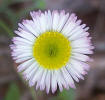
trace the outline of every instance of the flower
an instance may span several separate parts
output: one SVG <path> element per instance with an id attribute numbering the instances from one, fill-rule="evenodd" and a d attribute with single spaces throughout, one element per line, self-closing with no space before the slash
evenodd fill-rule
<path id="1" fill-rule="evenodd" d="M 19 36 L 17 36 L 12 39 L 14 43 L 10 45 L 12 52 L 13 59 L 17 62 L 15 63 L 20 63 L 20 64 L 17 69 L 18 69 L 18 72 L 22 72 L 22 73 L 24 77 L 28 82 L 30 87 L 31 86 L 36 86 L 36 89 L 40 88 L 40 90 L 42 90 L 46 89 L 47 94 L 51 90 L 53 94 L 57 89 L 58 86 L 61 92 L 63 89 L 64 88 L 69 89 L 71 86 L 71 88 L 75 88 L 74 80 L 79 83 L 79 79 L 84 79 L 83 75 L 87 74 L 88 69 L 89 71 L 89 66 L 86 62 L 91 60 L 92 59 L 87 56 L 87 54 L 92 54 L 93 52 L 94 47 L 92 45 L 91 41 L 91 37 L 89 37 L 89 33 L 86 31 L 89 29 L 85 24 L 81 24 L 81 20 L 77 20 L 77 16 L 74 13 L 70 15 L 69 13 L 65 13 L 65 11 L 63 10 L 59 12 L 56 10 L 52 11 L 52 12 L 49 10 L 44 12 L 44 13 L 40 11 L 36 12 L 34 11 L 30 13 L 32 18 L 31 20 L 23 20 L 23 22 L 18 24 L 19 26 L 18 31 L 14 32 Z"/>

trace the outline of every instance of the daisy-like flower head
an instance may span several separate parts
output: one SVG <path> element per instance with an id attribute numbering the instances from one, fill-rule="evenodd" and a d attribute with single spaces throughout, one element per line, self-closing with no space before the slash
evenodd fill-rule
<path id="1" fill-rule="evenodd" d="M 23 22 L 18 24 L 19 26 L 18 30 L 14 32 L 19 36 L 13 38 L 13 44 L 10 46 L 12 50 L 12 54 L 13 58 L 16 62 L 21 64 L 17 68 L 19 73 L 21 71 L 24 77 L 28 82 L 30 87 L 31 86 L 36 86 L 36 89 L 40 88 L 40 90 L 42 90 L 46 89 L 47 94 L 51 90 L 53 94 L 57 89 L 58 86 L 60 91 L 62 92 L 63 88 L 69 89 L 69 87 L 74 88 L 75 88 L 74 80 L 79 83 L 79 79 L 84 79 L 83 75 L 87 74 L 87 70 L 89 70 L 89 66 L 86 62 L 91 60 L 87 55 L 87 54 L 91 54 L 93 53 L 92 49 L 94 48 L 91 43 L 91 37 L 89 37 L 89 33 L 86 31 L 89 29 L 85 24 L 81 24 L 81 20 L 77 20 L 77 16 L 74 14 L 65 13 L 65 11 L 61 11 L 59 12 L 55 10 L 51 12 L 49 10 L 44 12 L 44 13 L 40 11 L 36 12 L 34 11 L 30 13 L 32 18 L 32 20 L 23 20 Z"/>

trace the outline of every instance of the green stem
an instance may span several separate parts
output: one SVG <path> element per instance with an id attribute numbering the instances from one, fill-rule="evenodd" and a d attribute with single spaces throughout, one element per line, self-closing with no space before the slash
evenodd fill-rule
<path id="1" fill-rule="evenodd" d="M 35 90 L 33 87 L 28 87 L 32 95 L 33 100 L 37 100 L 37 98 Z M 27 82 L 23 80 L 22 75 L 21 73 L 18 73 L 20 78 L 21 78 L 22 82 L 27 86 L 28 83 Z"/>
<path id="2" fill-rule="evenodd" d="M 11 38 L 15 35 L 13 33 L 8 27 L 1 19 L 0 22 L 0 27 L 2 27 L 8 34 L 10 38 L 11 36 Z"/>
<path id="3" fill-rule="evenodd" d="M 33 100 L 37 100 L 37 98 L 36 93 L 34 88 L 32 88 L 34 87 L 30 88 L 31 93 L 33 98 Z"/>

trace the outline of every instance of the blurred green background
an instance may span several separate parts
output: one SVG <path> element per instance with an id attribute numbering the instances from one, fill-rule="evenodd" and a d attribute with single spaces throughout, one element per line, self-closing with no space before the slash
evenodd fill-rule
<path id="1" fill-rule="evenodd" d="M 0 100 L 105 100 L 105 0 L 0 0 Z M 93 37 L 92 41 L 95 46 L 95 51 L 94 55 L 92 55 L 93 60 L 94 58 L 94 62 L 90 63 L 91 67 L 91 68 L 88 75 L 86 76 L 85 77 L 85 81 L 80 80 L 79 84 L 76 83 L 77 89 L 75 90 L 72 89 L 68 90 L 64 90 L 61 94 L 58 90 L 55 94 L 51 94 L 47 95 L 44 91 L 35 91 L 32 87 L 31 89 L 25 84 L 16 71 L 16 66 L 17 66 L 13 61 L 10 55 L 9 43 L 10 45 L 11 43 L 11 38 L 16 35 L 14 33 L 18 26 L 18 23 L 22 21 L 22 19 L 26 18 L 30 19 L 29 12 L 35 10 L 35 11 L 40 10 L 44 11 L 48 9 L 54 10 L 53 9 L 63 10 L 61 9 L 63 9 L 70 13 L 72 12 L 76 13 L 79 18 L 83 20 L 83 23 L 86 23 L 90 28 L 89 32 L 92 37 Z"/>

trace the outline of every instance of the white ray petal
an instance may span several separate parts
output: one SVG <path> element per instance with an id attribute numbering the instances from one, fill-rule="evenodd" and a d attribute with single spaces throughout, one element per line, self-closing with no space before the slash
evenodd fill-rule
<path id="1" fill-rule="evenodd" d="M 21 58 L 14 61 L 17 63 L 21 63 L 32 58 L 33 57 L 25 57 L 23 58 Z"/>
<path id="2" fill-rule="evenodd" d="M 72 49 L 72 52 L 75 53 L 88 54 L 93 54 L 93 51 L 88 48 L 79 48 L 75 49 Z"/>
<path id="3" fill-rule="evenodd" d="M 89 71 L 90 67 L 89 64 L 88 64 L 84 62 L 80 62 L 84 70 L 85 70 Z"/>
<path id="4" fill-rule="evenodd" d="M 82 24 L 81 27 L 84 28 L 86 27 L 86 24 Z"/>
<path id="5" fill-rule="evenodd" d="M 69 71 L 68 68 L 66 68 L 73 79 L 77 82 L 79 82 L 78 76 L 76 75 L 75 74 L 70 67 Z"/>
<path id="6" fill-rule="evenodd" d="M 40 90 L 44 90 L 45 88 L 45 83 L 47 82 L 45 82 L 48 70 L 44 69 L 44 72 L 42 76 L 41 81 L 40 79 L 38 83 L 40 87 Z"/>
<path id="7" fill-rule="evenodd" d="M 70 39 L 71 40 L 77 36 L 81 34 L 83 34 L 84 31 L 81 26 L 78 26 L 74 29 L 73 29 L 69 35 Z"/>
<path id="8" fill-rule="evenodd" d="M 37 64 L 38 63 L 34 61 L 33 64 L 32 64 L 27 68 L 23 71 L 23 75 L 29 74 L 36 66 Z"/>
<path id="9" fill-rule="evenodd" d="M 38 34 L 32 26 L 35 24 L 31 21 L 33 20 L 23 20 L 22 24 L 34 35 L 37 36 Z"/>
<path id="10" fill-rule="evenodd" d="M 47 95 L 49 93 L 51 85 L 51 72 L 52 71 L 48 70 L 45 81 L 46 89 Z"/>
<path id="11" fill-rule="evenodd" d="M 83 61 L 89 61 L 91 59 L 86 55 L 78 53 L 72 53 L 72 56 L 71 57 L 78 60 Z"/>
<path id="12" fill-rule="evenodd" d="M 23 24 L 19 23 L 18 22 L 18 26 L 21 27 L 19 28 L 27 32 L 28 31 L 29 32 L 27 29 Z"/>
<path id="13" fill-rule="evenodd" d="M 81 63 L 77 60 L 71 59 L 70 62 L 72 66 L 73 64 L 74 69 L 75 69 L 81 73 L 85 72 L 84 71 L 83 66 L 82 68 L 83 64 L 82 66 Z"/>
<path id="14" fill-rule="evenodd" d="M 24 62 L 17 67 L 18 71 L 20 72 L 24 70 L 32 64 L 35 60 L 33 58 L 29 60 Z"/>
<path id="15" fill-rule="evenodd" d="M 34 25 L 33 23 L 33 27 L 35 30 L 37 34 L 38 32 L 37 36 L 39 36 L 41 33 L 41 29 L 39 19 L 39 13 L 34 11 L 32 12 L 30 12 L 31 18 L 32 16 L 33 21 Z"/>
<path id="16" fill-rule="evenodd" d="M 14 54 L 11 56 L 16 56 L 20 54 L 32 52 L 32 50 L 30 49 L 23 49 L 25 50 L 18 49 L 14 49 L 11 51 L 14 51 L 10 54 Z"/>
<path id="17" fill-rule="evenodd" d="M 63 87 L 62 78 L 59 73 L 61 73 L 59 71 L 55 71 L 56 76 L 58 77 L 57 81 L 58 85 L 60 91 L 63 91 Z"/>
<path id="18" fill-rule="evenodd" d="M 17 50 L 22 50 L 20 51 L 25 50 L 32 50 L 32 46 L 20 45 L 14 45 L 14 47 L 13 48 Z"/>
<path id="19" fill-rule="evenodd" d="M 30 41 L 31 39 L 32 43 L 34 41 L 36 37 L 32 34 L 28 32 L 21 29 L 20 31 L 14 31 L 15 33 L 21 37 Z"/>
<path id="20" fill-rule="evenodd" d="M 89 29 L 89 27 L 84 28 L 85 31 L 88 31 Z"/>
<path id="21" fill-rule="evenodd" d="M 30 73 L 28 73 L 25 75 L 24 76 L 26 80 L 31 80 L 34 76 L 38 68 L 39 68 L 37 64 L 35 63 L 34 63 L 31 65 L 35 67 L 34 68 Z"/>
<path id="22" fill-rule="evenodd" d="M 27 43 L 19 41 L 13 41 L 15 45 L 19 45 L 28 46 L 32 46 L 32 44 Z"/>
<path id="23" fill-rule="evenodd" d="M 52 93 L 54 93 L 56 91 L 57 87 L 57 77 L 54 70 L 53 72 L 52 70 L 51 75 L 51 83 Z"/>
<path id="24" fill-rule="evenodd" d="M 75 88 L 75 86 L 74 82 L 72 78 L 64 66 L 63 68 L 61 68 L 62 73 L 64 78 L 66 82 L 71 88 Z"/>
<path id="25" fill-rule="evenodd" d="M 25 56 L 23 57 L 30 56 L 32 57 L 32 50 L 26 50 L 22 51 L 21 49 L 21 51 L 13 50 L 14 51 L 10 54 L 17 59 L 21 57 L 21 55 L 22 57 L 24 53 Z"/>
<path id="26" fill-rule="evenodd" d="M 43 71 L 44 71 L 42 67 L 39 67 L 39 68 L 35 74 L 33 78 L 29 83 L 31 83 L 30 86 L 32 86 L 41 78 Z"/>
<path id="27" fill-rule="evenodd" d="M 71 44 L 73 50 L 74 49 L 82 49 L 80 48 L 84 49 L 86 48 L 90 49 L 94 49 L 94 45 L 93 47 L 91 43 L 84 44 L 86 43 L 81 43 L 80 45 L 76 44 L 75 45 Z"/>
<path id="28" fill-rule="evenodd" d="M 65 12 L 66 11 L 62 11 L 61 10 L 60 15 L 58 26 L 57 30 L 60 32 L 63 28 L 69 16 L 68 12 L 66 15 Z"/>
<path id="29" fill-rule="evenodd" d="M 46 32 L 47 28 L 47 20 L 46 16 L 42 13 L 39 19 L 40 23 L 41 31 L 42 33 Z"/>
<path id="30" fill-rule="evenodd" d="M 19 59 L 27 57 L 32 57 L 33 59 L 33 55 L 32 52 L 30 53 L 24 53 L 15 57 L 12 58 L 17 59 Z"/>
<path id="31" fill-rule="evenodd" d="M 19 37 L 15 37 L 11 40 L 13 40 L 13 42 L 18 41 L 26 43 L 31 45 L 32 43 L 33 45 L 33 42 L 29 40 Z"/>
<path id="32" fill-rule="evenodd" d="M 57 76 L 58 77 L 59 77 L 57 80 L 58 85 L 61 92 L 63 89 L 63 87 L 67 89 L 69 89 L 69 87 L 64 78 L 60 70 L 59 70 L 55 71 L 55 72 Z"/>
<path id="33" fill-rule="evenodd" d="M 52 19 L 53 17 L 52 23 L 52 27 L 54 31 L 57 31 L 57 29 L 59 21 L 59 15 L 58 11 L 54 10 L 52 13 Z"/>
<path id="34" fill-rule="evenodd" d="M 48 18 L 47 16 L 48 24 L 48 29 L 51 30 L 52 30 L 52 25 L 53 21 L 51 12 L 52 11 L 48 10 Z"/>
<path id="35" fill-rule="evenodd" d="M 71 42 L 71 45 L 75 45 L 78 44 L 76 45 L 81 44 L 89 44 L 90 43 L 90 39 L 87 37 L 83 37 L 85 38 L 80 38 Z"/>
<path id="36" fill-rule="evenodd" d="M 74 74 L 77 78 L 81 79 L 85 79 L 84 78 L 79 71 L 73 68 L 73 65 L 70 64 L 66 66 L 66 67 L 69 72 L 69 73 L 73 75 Z"/>
<path id="37" fill-rule="evenodd" d="M 67 36 L 70 35 L 71 32 L 77 25 L 75 22 L 77 18 L 75 15 L 76 14 L 71 14 L 71 15 L 65 25 L 63 29 L 62 28 L 62 33 Z"/>
<path id="38" fill-rule="evenodd" d="M 36 89 L 37 91 L 39 87 L 42 91 L 42 88 L 45 88 L 45 84 L 44 83 L 42 87 L 40 88 L 40 85 L 40 82 L 43 76 L 44 70 L 43 71 L 40 77 L 39 76 L 39 80 L 37 80 Z"/>
<path id="39" fill-rule="evenodd" d="M 30 72 L 29 76 L 26 76 L 27 80 L 29 80 L 28 83 L 29 81 L 29 85 L 30 87 L 35 86 L 36 82 L 34 83 L 32 82 L 34 81 L 32 81 L 35 76 L 35 75 L 39 69 L 39 65 L 36 65 L 36 68 L 31 71 L 33 72 Z M 31 78 L 28 78 L 29 77 Z"/>

